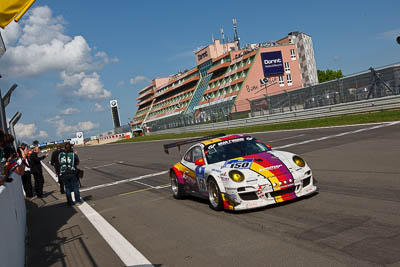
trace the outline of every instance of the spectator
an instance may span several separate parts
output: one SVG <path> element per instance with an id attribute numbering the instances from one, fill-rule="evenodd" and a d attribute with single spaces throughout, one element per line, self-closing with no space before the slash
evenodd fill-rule
<path id="1" fill-rule="evenodd" d="M 22 178 L 22 182 L 26 197 L 28 198 L 32 198 L 33 196 L 33 191 L 31 177 L 31 172 L 29 160 L 29 153 L 28 148 L 26 145 L 22 145 L 20 148 L 21 152 L 22 155 L 22 151 L 24 155 L 21 159 L 25 166 L 24 167 L 24 174 L 20 177 Z"/>
<path id="2" fill-rule="evenodd" d="M 71 144 L 67 143 L 65 146 L 65 150 L 60 153 L 59 156 L 60 169 L 61 179 L 65 186 L 65 190 L 67 201 L 67 205 L 73 205 L 75 204 L 72 199 L 71 192 L 74 191 L 75 201 L 79 203 L 83 203 L 83 201 L 80 197 L 79 186 L 79 180 L 77 176 L 77 166 L 79 163 L 79 159 L 76 153 L 73 152 Z"/>
<path id="3" fill-rule="evenodd" d="M 54 167 L 56 174 L 58 178 L 58 182 L 60 186 L 60 193 L 63 194 L 65 193 L 64 186 L 64 185 L 61 179 L 60 178 L 60 171 L 59 154 L 62 152 L 60 143 L 56 145 L 56 149 L 52 154 L 50 164 Z"/>
<path id="4" fill-rule="evenodd" d="M 14 140 L 13 136 L 9 134 L 5 134 L 0 128 L 0 185 L 2 185 L 6 182 L 11 182 L 14 180 L 8 176 L 13 171 L 17 169 L 17 174 L 23 174 L 23 166 L 18 166 L 17 161 L 16 152 L 12 145 Z"/>
<path id="5" fill-rule="evenodd" d="M 48 154 L 39 157 L 38 154 L 41 151 L 37 145 L 33 150 L 33 152 L 30 157 L 31 172 L 33 175 L 35 183 L 35 190 L 37 197 L 42 198 L 43 198 L 43 190 L 44 180 L 42 168 L 41 161 L 42 160 L 48 156 Z"/>

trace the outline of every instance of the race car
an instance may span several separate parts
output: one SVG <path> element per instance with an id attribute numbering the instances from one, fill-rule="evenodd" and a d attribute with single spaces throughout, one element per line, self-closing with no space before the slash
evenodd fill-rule
<path id="1" fill-rule="evenodd" d="M 169 149 L 175 147 L 180 148 L 184 144 L 197 143 L 189 148 L 180 161 L 173 166 L 169 172 L 173 197 L 177 199 L 183 198 L 188 194 L 208 199 L 213 210 L 241 210 L 257 208 L 294 199 L 311 194 L 317 191 L 312 172 L 304 159 L 297 155 L 287 152 L 275 150 L 253 137 L 246 134 L 238 134 L 226 136 L 222 134 L 211 136 L 201 137 L 164 145 L 165 152 L 169 154 Z"/>

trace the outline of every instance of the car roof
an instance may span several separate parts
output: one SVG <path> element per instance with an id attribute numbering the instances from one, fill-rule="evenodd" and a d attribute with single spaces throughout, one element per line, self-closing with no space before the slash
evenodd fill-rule
<path id="1" fill-rule="evenodd" d="M 206 140 L 200 143 L 203 144 L 205 146 L 215 143 L 228 140 L 233 139 L 244 137 L 250 136 L 247 134 L 232 134 L 234 135 L 230 135 L 217 138 Z"/>

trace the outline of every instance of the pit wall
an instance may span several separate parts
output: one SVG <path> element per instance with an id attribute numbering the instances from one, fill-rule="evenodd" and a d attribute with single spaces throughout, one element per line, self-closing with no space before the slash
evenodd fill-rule
<path id="1" fill-rule="evenodd" d="M 23 267 L 25 263 L 25 240 L 26 218 L 26 209 L 21 179 L 19 175 L 13 173 L 10 177 L 14 179 L 13 182 L 0 186 L 0 266 L 18 266 Z"/>

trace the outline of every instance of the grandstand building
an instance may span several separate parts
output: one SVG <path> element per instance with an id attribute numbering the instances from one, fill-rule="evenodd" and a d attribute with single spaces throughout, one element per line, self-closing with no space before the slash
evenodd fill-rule
<path id="1" fill-rule="evenodd" d="M 169 77 L 153 79 L 151 83 L 139 91 L 137 111 L 131 124 L 134 128 L 146 126 L 154 130 L 176 127 L 215 119 L 217 117 L 229 116 L 229 114 L 249 111 L 253 100 L 304 87 L 318 83 L 317 73 L 311 36 L 301 32 L 293 32 L 278 41 L 247 45 L 240 49 L 239 40 L 235 31 L 235 41 L 226 43 L 217 39 L 211 44 L 195 52 L 196 66 L 191 69 Z"/>

